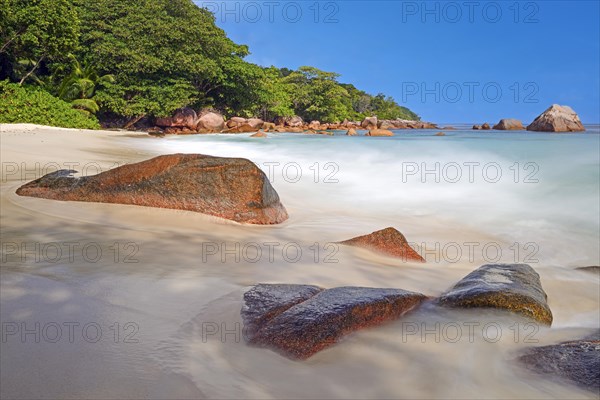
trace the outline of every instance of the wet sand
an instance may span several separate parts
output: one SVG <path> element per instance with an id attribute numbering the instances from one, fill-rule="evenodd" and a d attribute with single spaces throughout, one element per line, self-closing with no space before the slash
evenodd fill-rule
<path id="1" fill-rule="evenodd" d="M 0 293 L 3 331 L 17 327 L 18 333 L 4 335 L 1 345 L 2 398 L 497 398 L 595 398 L 594 394 L 528 374 L 512 362 L 518 349 L 536 344 L 525 342 L 527 320 L 514 329 L 514 318 L 489 312 L 444 312 L 425 308 L 403 320 L 348 336 L 342 342 L 304 362 L 292 362 L 268 350 L 246 347 L 241 336 L 241 296 L 246 287 L 260 282 L 316 284 L 327 288 L 343 285 L 400 288 L 437 296 L 485 261 L 478 254 L 475 260 L 421 264 L 404 263 L 362 250 L 344 247 L 329 250 L 325 245 L 398 223 L 379 215 L 372 217 L 367 211 L 354 213 L 352 198 L 347 205 L 324 202 L 331 188 L 326 188 L 322 199 L 302 194 L 302 186 L 274 185 L 290 215 L 290 220 L 278 226 L 246 226 L 190 212 L 105 204 L 71 203 L 20 197 L 13 193 L 20 185 L 60 166 L 78 165 L 90 173 L 161 154 L 161 139 L 123 132 L 84 132 L 73 130 L 4 126 L 1 130 L 2 182 L 0 187 L 2 259 Z M 598 275 L 543 263 L 532 266 L 539 272 L 554 315 L 553 329 L 538 327 L 532 338 L 544 344 L 576 338 L 600 326 Z M 398 228 L 416 243 L 428 241 L 434 233 L 437 240 L 508 242 L 491 232 L 460 226 L 434 215 L 403 217 Z M 471 340 L 465 333 L 454 344 L 445 337 L 419 334 L 403 337 L 403 324 L 412 323 L 432 329 L 438 323 L 445 325 L 472 321 L 500 324 L 502 337 L 492 343 L 477 329 Z M 278 243 L 271 258 L 265 243 Z M 259 256 L 254 247 L 243 248 L 250 243 L 257 244 L 263 253 Z M 297 259 L 293 251 L 300 246 L 303 255 Z M 56 340 L 56 325 L 61 326 L 61 337 Z M 288 255 L 281 248 L 294 243 Z M 219 333 L 208 331 L 217 325 Z M 67 326 L 73 326 L 72 339 Z"/>

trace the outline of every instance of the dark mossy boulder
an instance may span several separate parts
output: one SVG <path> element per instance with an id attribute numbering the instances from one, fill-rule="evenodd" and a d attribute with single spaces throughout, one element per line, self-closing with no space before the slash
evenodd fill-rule
<path id="1" fill-rule="evenodd" d="M 527 264 L 487 264 L 472 272 L 460 281 L 451 289 L 440 297 L 436 302 L 442 306 L 456 308 L 487 308 L 502 309 L 520 314 L 538 321 L 544 324 L 551 325 L 553 317 L 547 302 L 547 296 L 542 288 L 540 278 L 536 271 Z"/>
<path id="2" fill-rule="evenodd" d="M 258 285 L 245 294 L 242 315 L 244 322 L 245 338 L 250 345 L 270 348 L 291 359 L 305 359 L 334 344 L 345 335 L 363 328 L 375 326 L 398 318 L 411 310 L 428 298 L 424 295 L 403 290 L 354 287 L 342 287 L 325 290 L 313 286 L 291 285 Z"/>
<path id="3" fill-rule="evenodd" d="M 528 369 L 540 374 L 544 375 L 553 380 L 557 378 L 595 392 L 600 396 L 600 329 L 594 334 L 581 340 L 565 342 L 554 345 L 526 349 L 517 359 Z"/>
<path id="4" fill-rule="evenodd" d="M 273 318 L 279 315 L 291 307 L 297 304 L 307 300 L 325 289 L 316 286 L 292 284 L 260 284 L 253 287 L 244 294 L 244 305 L 241 312 L 242 318 L 244 325 L 244 335 L 247 341 L 252 341 L 257 331 Z"/>

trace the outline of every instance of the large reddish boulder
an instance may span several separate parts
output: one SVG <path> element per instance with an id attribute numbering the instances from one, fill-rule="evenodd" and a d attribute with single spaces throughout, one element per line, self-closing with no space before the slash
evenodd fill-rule
<path id="1" fill-rule="evenodd" d="M 243 223 L 258 224 L 277 224 L 286 220 L 288 215 L 277 194 L 264 173 L 251 161 L 244 159 L 215 157 L 197 154 L 175 154 L 161 156 L 138 163 L 126 165 L 92 176 L 78 177 L 71 176 L 78 171 L 62 170 L 44 176 L 20 187 L 17 191 L 17 195 L 59 200 L 125 204 L 193 211 L 211 215 Z"/>
<path id="2" fill-rule="evenodd" d="M 228 122 L 227 120 L 226 126 L 229 128 L 234 128 L 242 125 L 246 123 L 247 121 L 247 119 L 246 118 L 238 117 L 232 117 Z"/>
<path id="3" fill-rule="evenodd" d="M 573 132 L 586 131 L 576 112 L 568 106 L 562 106 L 554 104 L 545 111 L 532 122 L 527 128 L 528 131 L 557 132 Z"/>
<path id="4" fill-rule="evenodd" d="M 274 123 L 266 122 L 263 125 L 263 130 L 267 131 L 274 130 L 276 127 Z"/>
<path id="5" fill-rule="evenodd" d="M 308 123 L 308 129 L 315 130 L 319 130 L 321 127 L 321 123 L 319 121 L 315 120 L 313 121 L 311 121 L 309 125 Z"/>
<path id="6" fill-rule="evenodd" d="M 263 128 L 265 123 L 262 119 L 256 118 L 250 118 L 247 120 L 247 124 L 253 128 L 258 130 L 259 129 Z"/>
<path id="7" fill-rule="evenodd" d="M 367 130 L 377 129 L 378 127 L 378 120 L 376 116 L 372 117 L 367 117 L 362 121 L 361 126 L 363 128 Z"/>
<path id="8" fill-rule="evenodd" d="M 289 127 L 301 127 L 304 123 L 302 118 L 299 116 L 295 116 L 291 117 L 281 118 L 278 121 L 280 125 L 283 125 Z"/>
<path id="9" fill-rule="evenodd" d="M 225 122 L 223 116 L 214 112 L 208 112 L 200 117 L 198 121 L 197 128 L 200 130 L 211 132 L 216 132 L 214 133 L 220 132 L 225 128 Z"/>
<path id="10" fill-rule="evenodd" d="M 396 129 L 396 124 L 392 121 L 387 120 L 383 120 L 378 122 L 378 129 L 384 129 L 388 130 L 392 129 Z"/>
<path id="11" fill-rule="evenodd" d="M 404 235 L 394 228 L 388 226 L 388 228 L 366 235 L 353 238 L 345 241 L 339 242 L 341 244 L 364 248 L 390 256 L 400 258 L 405 261 L 413 261 L 426 262 L 415 250 L 411 248 Z"/>
<path id="12" fill-rule="evenodd" d="M 246 341 L 252 345 L 270 348 L 289 358 L 299 360 L 306 359 L 318 352 L 333 345 L 342 337 L 357 330 L 382 324 L 399 318 L 427 299 L 425 295 L 398 289 L 388 289 L 353 287 L 341 287 L 325 290 L 314 286 L 292 285 L 258 285 L 246 293 L 244 297 L 245 302 L 242 311 Z"/>
<path id="13" fill-rule="evenodd" d="M 196 113 L 193 109 L 186 107 L 175 110 L 173 117 L 165 118 L 157 118 L 156 125 L 161 127 L 168 128 L 182 128 L 195 129 L 198 123 L 198 117 Z"/>
<path id="14" fill-rule="evenodd" d="M 247 123 L 242 124 L 242 125 L 227 129 L 222 132 L 225 133 L 247 133 L 256 132 L 260 129 L 252 126 Z"/>

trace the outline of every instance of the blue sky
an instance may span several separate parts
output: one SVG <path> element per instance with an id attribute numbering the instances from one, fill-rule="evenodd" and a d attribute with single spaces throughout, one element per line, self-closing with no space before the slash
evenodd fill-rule
<path id="1" fill-rule="evenodd" d="M 383 92 L 419 114 L 423 119 L 438 122 L 495 122 L 501 118 L 518 118 L 528 123 L 553 103 L 571 105 L 585 123 L 600 123 L 600 4 L 599 0 L 583 1 L 365 1 L 361 0 L 327 1 L 246 0 L 242 1 L 219 1 L 197 0 L 196 3 L 215 12 L 217 22 L 235 42 L 249 45 L 251 53 L 247 60 L 258 64 L 292 68 L 308 65 L 341 74 L 340 81 L 350 83 L 372 94 Z"/>

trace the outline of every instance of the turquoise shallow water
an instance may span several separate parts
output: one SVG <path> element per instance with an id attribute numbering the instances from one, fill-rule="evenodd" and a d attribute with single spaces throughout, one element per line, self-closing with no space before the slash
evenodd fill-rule
<path id="1" fill-rule="evenodd" d="M 158 143 L 162 151 L 185 152 L 249 158 L 264 170 L 286 204 L 299 204 L 314 209 L 314 215 L 340 213 L 340 223 L 349 223 L 347 214 L 366 220 L 396 222 L 405 217 L 420 217 L 425 225 L 429 219 L 440 218 L 455 227 L 465 226 L 517 242 L 537 242 L 550 265 L 572 266 L 597 264 L 600 256 L 598 246 L 600 219 L 600 126 L 594 125 L 584 133 L 555 134 L 551 133 L 456 130 L 445 131 L 445 137 L 434 136 L 439 130 L 397 131 L 391 138 L 349 137 L 338 131 L 334 136 L 296 134 L 269 134 L 268 139 L 254 139 L 247 135 L 201 135 L 172 137 Z M 316 216 L 304 223 L 318 223 Z"/>

